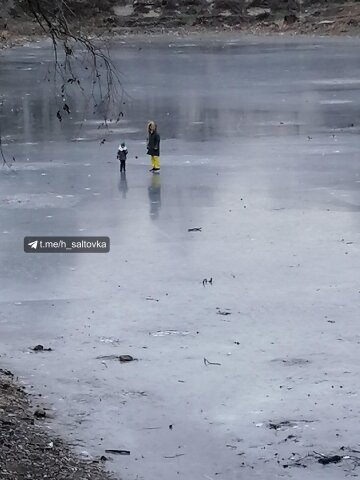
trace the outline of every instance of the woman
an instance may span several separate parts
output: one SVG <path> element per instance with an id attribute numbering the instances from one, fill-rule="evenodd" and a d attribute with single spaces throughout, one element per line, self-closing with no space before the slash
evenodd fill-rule
<path id="1" fill-rule="evenodd" d="M 151 163 L 152 167 L 150 171 L 152 172 L 156 172 L 160 170 L 160 163 L 159 159 L 160 153 L 160 136 L 157 130 L 157 126 L 154 121 L 149 121 L 148 124 L 147 154 L 151 156 Z"/>

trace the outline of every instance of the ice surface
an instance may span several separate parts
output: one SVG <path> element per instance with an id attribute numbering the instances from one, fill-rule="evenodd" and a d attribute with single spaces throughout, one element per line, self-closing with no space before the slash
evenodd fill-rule
<path id="1" fill-rule="evenodd" d="M 123 73 L 127 94 L 121 131 L 109 134 L 104 145 L 99 144 L 105 132 L 97 130 L 102 121 L 92 115 L 83 123 L 79 112 L 59 123 L 56 117 L 57 101 L 52 85 L 43 81 L 51 58 L 48 48 L 29 47 L 5 52 L 0 60 L 3 135 L 10 135 L 6 151 L 17 158 L 12 170 L 1 169 L 0 218 L 1 260 L 0 365 L 12 369 L 57 410 L 52 426 L 92 456 L 103 454 L 105 449 L 129 449 L 132 455 L 116 457 L 110 465 L 124 480 L 223 479 L 343 479 L 351 460 L 324 467 L 310 460 L 307 468 L 283 467 L 295 451 L 303 456 L 312 451 L 337 454 L 342 445 L 359 448 L 358 428 L 359 408 L 359 260 L 360 194 L 358 117 L 360 97 L 359 40 L 297 39 L 212 39 L 130 40 L 115 48 L 114 57 Z M 23 254 L 24 235 L 75 235 L 79 233 L 111 236 L 110 254 Z M 162 138 L 161 175 L 149 174 L 149 161 L 145 153 L 145 124 L 151 117 L 157 121 Z M 126 176 L 120 177 L 116 154 L 119 141 L 125 140 L 130 151 Z M 131 355 L 139 361 L 126 364 L 96 358 L 113 355 Z M 28 349 L 38 343 L 51 347 L 54 351 L 34 353 Z M 83 101 L 79 94 L 74 111 L 81 112 Z M 200 232 L 187 232 L 191 227 L 202 227 Z"/>

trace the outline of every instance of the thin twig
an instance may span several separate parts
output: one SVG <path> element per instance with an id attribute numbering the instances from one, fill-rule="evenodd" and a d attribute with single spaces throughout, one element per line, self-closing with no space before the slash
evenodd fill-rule
<path id="1" fill-rule="evenodd" d="M 204 356 L 204 362 L 205 366 L 210 365 L 218 365 L 220 366 L 221 364 L 216 362 L 212 362 L 208 361 Z"/>

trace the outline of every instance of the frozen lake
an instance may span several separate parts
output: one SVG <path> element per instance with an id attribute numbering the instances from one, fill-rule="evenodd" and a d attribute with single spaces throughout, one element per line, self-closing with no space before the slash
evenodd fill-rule
<path id="1" fill-rule="evenodd" d="M 90 114 L 81 126 L 80 113 L 84 101 L 79 94 L 71 106 L 74 114 L 60 123 L 56 117 L 58 97 L 46 74 L 52 53 L 36 44 L 3 53 L 0 59 L 0 110 L 4 149 L 17 158 L 13 169 L 1 168 L 0 219 L 0 366 L 11 369 L 56 412 L 48 426 L 66 437 L 77 449 L 98 457 L 107 449 L 130 449 L 131 456 L 113 456 L 106 466 L 124 480 L 246 480 L 275 478 L 333 480 L 344 478 L 354 465 L 353 458 L 323 467 L 314 456 L 301 461 L 307 468 L 292 465 L 310 453 L 341 454 L 341 447 L 360 450 L 358 431 L 359 404 L 360 194 L 360 83 L 359 40 L 211 37 L 207 39 L 179 39 L 127 40 L 117 46 L 113 57 L 124 75 L 124 118 L 106 134 L 98 128 L 102 120 Z M 98 235 L 111 237 L 111 251 L 107 254 L 23 254 L 24 235 Z M 157 121 L 161 138 L 161 175 L 151 175 L 145 149 L 145 124 L 151 117 Z M 116 152 L 120 140 L 127 141 L 129 156 L 126 178 L 120 178 Z M 125 364 L 97 356 L 130 354 L 138 360 Z M 29 348 L 39 343 L 54 350 L 35 354 Z"/>

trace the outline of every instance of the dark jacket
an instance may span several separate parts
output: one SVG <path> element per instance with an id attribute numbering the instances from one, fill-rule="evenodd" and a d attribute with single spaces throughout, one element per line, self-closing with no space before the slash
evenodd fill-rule
<path id="1" fill-rule="evenodd" d="M 157 156 L 161 155 L 160 154 L 160 136 L 157 132 L 156 129 L 155 131 L 150 134 L 149 134 L 147 147 L 147 151 L 148 155 Z"/>
<path id="2" fill-rule="evenodd" d="M 117 155 L 118 160 L 122 161 L 126 161 L 127 156 L 128 152 L 127 148 L 119 146 L 118 152 Z"/>

